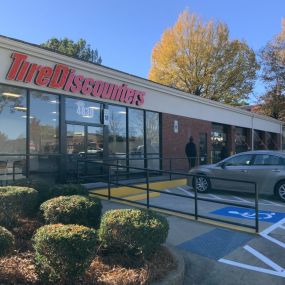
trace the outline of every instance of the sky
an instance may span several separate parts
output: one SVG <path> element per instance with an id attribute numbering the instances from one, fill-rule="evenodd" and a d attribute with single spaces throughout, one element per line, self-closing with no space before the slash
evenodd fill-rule
<path id="1" fill-rule="evenodd" d="M 147 79 L 151 64 L 151 53 L 154 46 L 160 39 L 164 31 L 175 24 L 179 15 L 186 9 L 190 12 L 196 13 L 205 21 L 211 20 L 220 21 L 228 25 L 231 39 L 237 39 L 246 41 L 248 45 L 257 52 L 281 30 L 281 19 L 285 17 L 285 0 L 165 0 L 83 0 L 79 1 L 69 0 L 51 0 L 47 1 L 29 0 L 1 0 L 0 34 L 6 36 L 37 44 L 43 43 L 52 37 L 62 38 L 67 37 L 75 41 L 81 38 L 85 39 L 93 49 L 97 49 L 103 60 L 103 65 L 145 78 Z M 256 95 L 260 95 L 264 90 L 262 84 L 258 82 L 254 91 Z"/>

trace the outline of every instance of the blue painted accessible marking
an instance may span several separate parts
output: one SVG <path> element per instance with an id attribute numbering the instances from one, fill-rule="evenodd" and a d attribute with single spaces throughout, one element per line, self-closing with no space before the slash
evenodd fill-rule
<path id="1" fill-rule="evenodd" d="M 195 238 L 189 241 L 187 241 L 177 246 L 179 248 L 190 251 L 196 254 L 204 256 L 212 259 L 217 260 L 227 255 L 235 249 L 248 243 L 255 236 L 248 234 L 229 230 L 219 229 L 215 229 L 211 231 Z"/>
<path id="2" fill-rule="evenodd" d="M 211 214 L 213 214 L 230 217 L 243 219 L 254 220 L 255 218 L 255 211 L 254 209 L 250 209 L 237 207 L 227 207 L 211 212 Z M 285 213 L 280 212 L 264 211 L 259 211 L 259 221 L 263 221 L 273 223 L 277 222 L 282 219 L 285 218 Z"/>

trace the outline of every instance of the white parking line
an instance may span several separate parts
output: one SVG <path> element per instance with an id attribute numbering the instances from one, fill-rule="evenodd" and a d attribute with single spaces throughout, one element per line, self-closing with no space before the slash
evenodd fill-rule
<path id="1" fill-rule="evenodd" d="M 231 196 L 238 200 L 242 202 L 248 203 L 252 203 L 252 202 L 244 199 L 236 196 Z"/>
<path id="2" fill-rule="evenodd" d="M 268 203 L 268 205 L 280 206 L 278 207 L 282 206 L 280 207 L 284 206 L 277 203 L 267 200 L 263 199 L 260 199 L 260 201 L 265 201 L 263 202 Z"/>
<path id="3" fill-rule="evenodd" d="M 250 265 L 222 258 L 218 261 L 229 265 L 230 265 L 258 272 L 265 273 L 285 278 L 285 269 L 264 255 L 253 248 L 247 245 L 243 247 L 243 248 L 250 253 L 260 260 L 268 266 L 272 268 L 274 270 L 267 269 L 260 267 Z M 261 236 L 270 241 L 284 248 L 285 248 L 285 243 L 282 242 L 268 235 L 277 228 L 285 229 L 285 218 L 269 227 L 260 233 Z"/>
<path id="4" fill-rule="evenodd" d="M 213 194 L 209 194 L 207 195 L 215 199 L 220 200 L 224 200 L 222 198 L 217 196 Z"/>
<path id="5" fill-rule="evenodd" d="M 194 197 L 194 194 L 193 193 L 188 191 L 181 187 L 177 187 L 177 189 L 178 189 L 185 193 L 189 196 Z"/>
<path id="6" fill-rule="evenodd" d="M 261 235 L 261 236 L 282 247 L 285 248 L 285 243 L 269 235 L 269 234 L 275 230 L 275 229 L 280 228 L 284 229 L 285 219 L 284 217 L 283 219 L 278 222 L 267 228 L 259 234 Z"/>
<path id="7" fill-rule="evenodd" d="M 253 248 L 247 245 L 243 248 L 252 254 L 266 264 L 275 270 L 275 271 L 280 272 L 284 272 L 285 269 L 280 266 L 264 255 L 257 251 Z"/>

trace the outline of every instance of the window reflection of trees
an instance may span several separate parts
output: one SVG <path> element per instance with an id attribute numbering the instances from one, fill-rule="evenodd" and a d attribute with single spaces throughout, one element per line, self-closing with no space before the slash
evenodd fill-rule
<path id="1" fill-rule="evenodd" d="M 30 124 L 30 153 L 55 153 L 59 151 L 59 111 L 58 96 L 44 93 L 36 92 L 31 92 L 31 97 Z"/>
<path id="2" fill-rule="evenodd" d="M 26 114 L 27 110 L 26 103 L 26 90 L 19 88 L 0 85 L 0 149 L 0 153 L 8 153 L 13 154 L 26 152 Z"/>
<path id="3" fill-rule="evenodd" d="M 124 155 L 125 157 L 126 151 L 126 108 L 122 107 L 114 106 L 109 106 L 109 153 L 111 156 L 114 155 Z"/>

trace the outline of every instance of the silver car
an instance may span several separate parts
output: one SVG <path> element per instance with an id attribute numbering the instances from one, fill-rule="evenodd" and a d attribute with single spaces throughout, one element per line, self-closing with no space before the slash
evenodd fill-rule
<path id="1" fill-rule="evenodd" d="M 285 153 L 274 151 L 249 151 L 234 155 L 216 164 L 204 165 L 199 166 L 190 170 L 189 174 L 195 174 L 195 178 L 191 177 L 188 177 L 188 185 L 195 186 L 198 192 L 207 192 L 212 189 L 221 190 L 238 191 L 254 193 L 254 185 L 242 182 L 222 180 L 225 179 L 241 180 L 248 181 L 252 181 L 257 183 L 257 188 L 259 193 L 270 194 L 274 194 L 285 202 Z"/>

